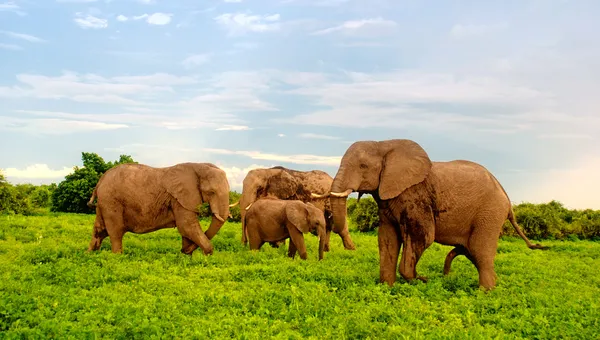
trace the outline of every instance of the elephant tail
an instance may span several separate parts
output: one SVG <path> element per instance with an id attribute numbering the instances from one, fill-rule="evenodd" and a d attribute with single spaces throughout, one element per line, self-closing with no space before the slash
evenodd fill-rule
<path id="1" fill-rule="evenodd" d="M 90 199 L 87 203 L 87 206 L 90 208 L 94 208 L 97 206 L 93 202 L 96 197 L 97 193 L 97 186 L 98 186 L 97 184 L 93 191 L 92 195 Z"/>
<path id="2" fill-rule="evenodd" d="M 532 244 L 530 241 L 522 231 L 516 221 L 516 220 L 513 209 L 511 207 L 508 214 L 508 218 L 510 222 L 516 231 L 519 235 L 526 243 L 529 249 L 547 249 L 550 247 L 539 245 L 541 244 Z"/>

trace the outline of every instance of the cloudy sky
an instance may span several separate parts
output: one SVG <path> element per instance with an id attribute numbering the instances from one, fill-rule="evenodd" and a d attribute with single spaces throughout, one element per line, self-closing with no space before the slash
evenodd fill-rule
<path id="1" fill-rule="evenodd" d="M 341 156 L 352 141 L 406 138 L 419 142 L 434 160 L 470 159 L 485 165 L 503 183 L 513 202 L 543 202 L 556 199 L 573 208 L 600 208 L 600 151 L 596 146 L 600 124 L 600 19 L 600 2 L 595 0 L 510 0 L 506 1 L 378 0 L 43 0 L 0 1 L 0 166 L 11 182 L 49 183 L 58 181 L 76 165 L 81 165 L 81 151 L 96 152 L 108 161 L 127 153 L 143 164 L 166 166 L 185 161 L 213 162 L 227 171 L 233 188 L 238 190 L 245 174 L 251 168 L 279 165 L 301 170 L 322 169 L 334 176 Z"/>

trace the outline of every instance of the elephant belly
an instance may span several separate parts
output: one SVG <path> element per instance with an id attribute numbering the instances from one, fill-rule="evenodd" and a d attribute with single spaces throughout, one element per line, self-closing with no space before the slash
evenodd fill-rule
<path id="1" fill-rule="evenodd" d="M 471 227 L 472 223 L 471 219 L 459 214 L 449 214 L 445 216 L 441 216 L 436 220 L 435 235 L 435 242 L 440 244 L 453 246 L 460 245 L 466 246 L 468 242 L 471 232 Z"/>
<path id="2" fill-rule="evenodd" d="M 141 234 L 152 232 L 164 228 L 175 228 L 176 226 L 174 215 L 171 209 L 164 207 L 158 207 L 152 208 L 150 207 L 144 208 L 134 205 L 127 208 L 124 213 L 125 217 L 125 222 L 130 232 Z"/>

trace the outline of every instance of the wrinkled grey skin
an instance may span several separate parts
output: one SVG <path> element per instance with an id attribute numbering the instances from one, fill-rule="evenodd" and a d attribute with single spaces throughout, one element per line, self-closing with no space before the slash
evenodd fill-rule
<path id="1" fill-rule="evenodd" d="M 299 200 L 306 203 L 311 203 L 323 212 L 327 224 L 324 250 L 328 252 L 331 231 L 339 235 L 346 250 L 354 250 L 355 246 L 349 233 L 347 222 L 337 228 L 333 228 L 331 205 L 327 194 L 331 187 L 333 178 L 325 172 L 320 170 L 300 171 L 279 166 L 271 168 L 250 170 L 243 181 L 243 190 L 239 201 L 242 220 L 242 243 L 246 244 L 244 216 L 251 205 L 260 198 L 275 198 L 283 200 Z M 278 247 L 282 242 L 270 242 L 271 246 Z"/>
<path id="2" fill-rule="evenodd" d="M 508 196 L 496 178 L 484 167 L 473 162 L 462 160 L 446 162 L 432 162 L 423 148 L 413 141 L 401 139 L 378 141 L 357 141 L 349 147 L 343 157 L 330 191 L 333 213 L 334 227 L 343 225 L 346 220 L 346 198 L 352 192 L 372 194 L 379 208 L 380 225 L 378 229 L 378 239 L 380 262 L 380 281 L 393 285 L 396 279 L 396 267 L 401 246 L 403 250 L 399 268 L 400 275 L 408 281 L 418 278 L 426 282 L 426 278 L 417 275 L 416 266 L 424 251 L 434 242 L 455 247 L 447 256 L 443 274 L 449 273 L 452 259 L 458 255 L 465 255 L 478 268 L 480 285 L 487 289 L 494 288 L 496 281 L 494 262 L 498 241 L 504 221 L 508 218 L 515 229 L 531 249 L 545 249 L 541 245 L 532 245 L 517 225 Z"/>
<path id="3" fill-rule="evenodd" d="M 307 260 L 307 252 L 303 234 L 307 233 L 311 233 L 319 237 L 319 261 L 323 258 L 326 222 L 324 217 L 322 211 L 310 203 L 305 203 L 299 200 L 283 200 L 268 198 L 255 201 L 245 215 L 245 223 L 246 227 L 245 231 L 251 250 L 257 250 L 266 242 L 277 242 L 290 238 L 290 242 L 288 250 L 288 256 L 294 258 L 297 250 L 302 260 Z"/>
<path id="4" fill-rule="evenodd" d="M 96 207 L 96 218 L 94 223 L 93 234 L 88 251 L 98 250 L 104 238 L 110 237 L 112 253 L 122 253 L 122 238 L 126 232 L 141 234 L 151 232 L 159 229 L 176 227 L 182 236 L 182 253 L 191 254 L 199 245 L 205 254 L 213 254 L 213 247 L 210 240 L 220 229 L 229 215 L 229 185 L 224 171 L 211 163 L 182 163 L 170 167 L 158 168 L 140 164 L 121 164 L 105 172 L 100 179 L 88 203 L 89 207 Z M 198 222 L 198 207 L 205 202 L 208 202 L 213 215 L 211 224 L 205 235 Z M 98 200 L 97 205 L 92 204 L 96 196 Z"/>

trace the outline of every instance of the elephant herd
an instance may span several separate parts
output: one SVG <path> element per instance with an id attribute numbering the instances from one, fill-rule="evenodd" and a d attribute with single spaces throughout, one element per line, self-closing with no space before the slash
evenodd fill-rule
<path id="1" fill-rule="evenodd" d="M 122 239 L 125 232 L 146 233 L 175 226 L 182 237 L 182 252 L 189 255 L 199 246 L 206 255 L 213 253 L 212 239 L 223 225 L 231 207 L 240 204 L 242 227 L 242 244 L 249 244 L 250 249 L 259 249 L 265 242 L 276 248 L 289 239 L 288 256 L 294 257 L 297 251 L 302 259 L 308 258 L 303 234 L 310 233 L 319 237 L 319 259 L 328 251 L 331 231 L 339 235 L 346 250 L 354 250 L 355 246 L 348 230 L 346 199 L 353 192 L 372 195 L 377 204 L 379 217 L 378 242 L 380 265 L 380 281 L 392 285 L 396 279 L 396 267 L 406 281 L 427 279 L 417 274 L 416 266 L 423 253 L 433 242 L 454 247 L 445 258 L 444 275 L 449 273 L 452 260 L 459 255 L 465 255 L 479 271 L 479 285 L 489 290 L 495 286 L 494 260 L 503 223 L 507 218 L 530 249 L 546 249 L 540 245 L 531 243 L 517 225 L 508 195 L 495 177 L 484 166 L 465 160 L 433 162 L 423 148 L 411 139 L 394 139 L 381 141 L 357 141 L 347 148 L 334 179 L 321 170 L 299 171 L 279 167 L 252 170 L 245 176 L 241 198 L 236 204 L 229 204 L 230 187 L 224 171 L 211 163 L 183 163 L 168 167 L 158 168 L 140 164 L 121 164 L 105 172 L 96 185 L 88 205 L 97 209 L 89 251 L 98 250 L 104 238 L 109 237 L 112 251 L 122 253 Z M 213 221 L 204 233 L 198 223 L 198 206 L 209 203 Z"/>

